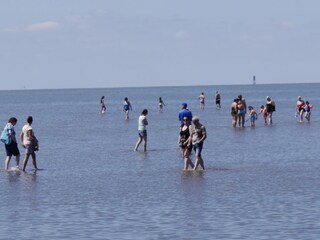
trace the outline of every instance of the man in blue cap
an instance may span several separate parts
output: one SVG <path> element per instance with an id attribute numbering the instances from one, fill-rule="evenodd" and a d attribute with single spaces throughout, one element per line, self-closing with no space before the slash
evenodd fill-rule
<path id="1" fill-rule="evenodd" d="M 193 116 L 192 115 L 191 111 L 187 108 L 187 103 L 182 103 L 182 110 L 179 111 L 179 121 L 181 122 L 181 126 L 183 126 L 184 125 L 183 120 L 184 117 L 187 117 L 188 119 L 189 125 L 191 125 L 191 121 Z"/>

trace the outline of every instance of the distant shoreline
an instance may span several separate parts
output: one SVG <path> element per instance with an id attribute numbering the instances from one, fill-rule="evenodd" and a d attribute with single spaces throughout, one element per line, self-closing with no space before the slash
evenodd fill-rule
<path id="1" fill-rule="evenodd" d="M 226 86 L 230 87 L 231 86 L 236 86 L 234 87 L 241 86 L 250 86 L 257 87 L 255 86 L 283 85 L 307 85 L 305 84 L 312 85 L 310 84 L 315 85 L 320 84 L 320 83 L 312 82 L 308 82 L 310 83 L 271 83 L 241 84 L 233 84 L 213 85 L 186 85 L 182 86 L 177 85 L 171 86 L 142 86 L 122 87 L 88 87 L 78 88 L 74 87 L 68 88 L 31 88 L 29 89 L 25 87 L 20 89 L 0 89 L 0 91 L 33 91 L 54 90 L 83 90 L 88 89 L 92 90 L 103 89 L 127 89 L 148 88 L 170 88 L 191 87 L 210 87 L 217 88 Z"/>

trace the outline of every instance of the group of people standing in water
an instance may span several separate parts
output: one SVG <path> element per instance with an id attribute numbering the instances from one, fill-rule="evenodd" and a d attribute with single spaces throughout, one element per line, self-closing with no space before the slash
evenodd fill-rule
<path id="1" fill-rule="evenodd" d="M 301 96 L 298 96 L 298 98 L 296 108 L 296 117 L 299 117 L 299 122 L 303 122 L 303 117 L 304 115 L 308 123 L 311 119 L 311 114 L 313 107 L 313 105 L 308 102 L 310 101 L 304 101 Z"/>
<path id="2" fill-rule="evenodd" d="M 190 168 L 196 171 L 199 166 L 204 170 L 205 169 L 204 162 L 201 155 L 203 143 L 207 136 L 206 129 L 200 122 L 198 116 L 193 116 L 191 112 L 188 108 L 186 103 L 182 103 L 182 108 L 180 112 L 179 110 L 178 118 L 180 122 L 180 130 L 178 140 L 178 144 L 180 148 L 184 161 L 184 170 L 188 170 L 190 166 Z M 147 131 L 146 127 L 148 124 L 147 116 L 149 111 L 145 108 L 141 113 L 138 119 L 138 138 L 133 151 L 137 151 L 142 141 L 144 142 L 143 149 L 146 153 L 147 149 Z M 133 109 L 127 97 L 123 101 L 123 110 L 125 113 L 125 119 L 129 119 L 129 111 Z M 104 101 L 104 96 L 102 96 L 100 100 L 100 110 L 102 114 L 106 109 Z M 158 105 L 159 109 L 159 113 L 163 111 L 163 107 L 165 104 L 161 97 L 159 97 Z M 203 110 L 204 108 L 204 94 L 202 93 L 200 104 L 200 109 Z M 190 154 L 193 149 L 195 153 L 195 162 L 194 164 L 190 158 Z M 220 96 L 219 101 L 217 106 L 220 110 Z"/>
<path id="3" fill-rule="evenodd" d="M 204 162 L 201 154 L 204 142 L 207 137 L 207 134 L 205 126 L 201 124 L 198 116 L 193 116 L 191 111 L 188 108 L 187 103 L 182 103 L 178 116 L 180 123 L 180 128 L 178 142 L 184 162 L 184 170 L 188 170 L 190 168 L 195 171 L 200 166 L 204 171 L 205 169 Z M 254 127 L 259 115 L 262 113 L 265 125 L 274 123 L 272 119 L 273 114 L 276 110 L 276 103 L 267 95 L 265 105 L 261 105 L 260 108 L 259 113 L 255 110 L 253 106 L 247 106 L 245 98 L 240 95 L 237 96 L 231 105 L 232 126 L 233 128 L 240 127 L 244 127 L 246 122 L 250 120 L 250 126 Z M 148 121 L 146 117 L 148 113 L 148 109 L 144 109 L 140 115 L 138 121 L 138 138 L 133 151 L 137 151 L 143 140 L 144 142 L 144 151 L 147 152 L 147 133 L 146 126 L 148 125 Z M 312 106 L 307 100 L 305 103 L 299 95 L 297 103 L 296 116 L 299 116 L 299 121 L 303 122 L 303 115 L 310 122 Z M 123 110 L 125 113 L 125 119 L 129 119 L 129 112 L 133 109 L 127 97 L 123 101 Z M 215 97 L 217 110 L 221 109 L 221 98 L 220 93 L 216 90 Z M 203 91 L 198 98 L 200 101 L 200 110 L 204 110 L 205 104 L 205 96 Z M 159 112 L 162 112 L 165 104 L 161 97 L 159 97 L 158 106 Z M 104 96 L 102 96 L 100 101 L 101 109 L 101 113 L 105 112 Z M 195 152 L 195 161 L 194 164 L 190 157 L 192 150 Z M 246 120 L 246 115 L 250 118 Z"/>
<path id="4" fill-rule="evenodd" d="M 248 114 L 249 118 L 247 121 L 250 120 L 250 126 L 253 127 L 255 126 L 255 122 L 258 118 L 258 115 L 263 114 L 264 122 L 266 124 L 272 124 L 272 115 L 275 110 L 276 110 L 276 106 L 275 101 L 271 100 L 271 99 L 268 95 L 266 98 L 266 105 L 262 105 L 261 104 L 259 113 L 256 112 L 253 106 L 249 106 L 247 107 L 246 100 L 241 96 L 243 95 L 238 95 L 238 97 L 234 99 L 233 103 L 231 105 L 232 127 L 234 127 L 234 129 L 237 125 L 240 127 L 244 127 L 246 121 L 245 119 L 247 113 L 247 109 L 248 109 Z"/>
<path id="5" fill-rule="evenodd" d="M 245 99 L 240 95 L 235 99 L 231 105 L 232 127 L 236 128 L 237 124 L 240 127 L 244 127 L 245 121 L 246 123 L 245 117 L 247 113 L 248 108 L 248 114 L 250 122 L 251 127 L 255 127 L 255 122 L 260 114 L 264 115 L 263 116 L 264 121 L 265 125 L 270 124 L 270 126 L 273 122 L 272 118 L 273 114 L 276 110 L 276 105 L 275 101 L 268 96 L 266 98 L 266 104 L 260 106 L 260 110 L 258 114 L 254 109 L 252 105 L 247 107 Z M 304 115 L 308 123 L 311 119 L 311 112 L 314 106 L 308 102 L 310 101 L 303 101 L 300 95 L 296 105 L 296 112 L 295 116 L 299 118 L 299 122 L 303 122 Z"/>

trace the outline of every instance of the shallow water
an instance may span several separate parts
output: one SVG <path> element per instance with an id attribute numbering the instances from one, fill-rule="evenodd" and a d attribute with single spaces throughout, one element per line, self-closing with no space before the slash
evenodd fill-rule
<path id="1" fill-rule="evenodd" d="M 319 150 L 319 96 L 320 84 L 288 85 L 220 86 L 160 88 L 94 89 L 17 91 L 1 91 L 0 99 L 2 103 L 0 119 L 4 126 L 9 116 L 15 116 L 19 120 L 15 130 L 19 132 L 27 115 L 34 116 L 34 130 L 40 142 L 40 150 L 37 156 L 41 171 L 34 171 L 30 161 L 26 172 L 5 172 L 2 167 L 0 172 L 1 200 L 0 211 L 2 216 L 0 238 L 39 239 L 235 239 L 319 239 L 320 191 L 318 187 L 320 164 L 318 160 Z M 182 171 L 183 164 L 177 144 L 178 129 L 179 123 L 177 117 L 181 102 L 187 102 L 194 115 L 200 115 L 200 121 L 207 127 L 208 137 L 202 150 L 207 171 Z M 241 94 L 247 99 L 247 105 L 252 105 L 258 110 L 267 95 L 276 101 L 277 107 L 273 126 L 265 126 L 259 118 L 255 128 L 231 129 L 230 108 L 233 97 Z M 132 151 L 137 138 L 137 119 L 143 108 L 149 109 L 148 152 Z M 299 94 L 315 106 L 311 123 L 298 123 L 294 115 L 296 99 Z M 129 121 L 123 120 L 122 99 L 128 97 L 133 107 Z M 222 93 L 222 109 L 216 111 L 212 96 L 217 89 Z M 206 93 L 206 106 L 204 111 L 200 112 L 197 98 L 202 91 Z M 104 94 L 107 110 L 105 114 L 99 114 L 99 99 Z M 162 114 L 157 111 L 157 100 L 161 95 L 166 105 Z M 5 152 L 2 146 L 0 153 L 5 159 Z"/>

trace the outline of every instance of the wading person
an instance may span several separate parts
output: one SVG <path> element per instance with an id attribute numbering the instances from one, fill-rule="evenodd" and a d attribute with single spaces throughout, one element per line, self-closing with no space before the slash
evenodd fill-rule
<path id="1" fill-rule="evenodd" d="M 146 153 L 147 149 L 147 132 L 146 127 L 148 124 L 148 122 L 146 116 L 148 114 L 148 110 L 146 109 L 144 109 L 141 114 L 138 120 L 138 136 L 139 134 L 138 140 L 135 146 L 134 151 L 137 151 L 140 144 L 141 144 L 142 140 L 144 140 L 144 150 Z"/>
<path id="2" fill-rule="evenodd" d="M 192 129 L 191 125 L 189 125 L 187 116 L 186 118 L 185 116 L 183 120 L 184 124 L 180 129 L 179 137 L 178 142 L 184 161 L 184 170 L 188 170 L 189 166 L 193 169 L 194 168 L 194 164 L 192 162 L 190 158 L 190 153 L 192 149 L 192 142 L 191 135 Z"/>
<path id="3" fill-rule="evenodd" d="M 16 138 L 16 134 L 14 128 L 17 122 L 17 120 L 15 117 L 11 117 L 5 127 L 4 130 L 8 136 L 9 143 L 5 143 L 6 155 L 7 156 L 5 160 L 5 170 L 9 170 L 10 161 L 12 157 L 12 155 L 15 156 L 16 162 L 16 169 L 18 170 L 19 168 L 20 154 L 17 143 Z"/>
<path id="4" fill-rule="evenodd" d="M 35 151 L 39 150 L 38 149 L 38 142 L 34 134 L 33 130 L 31 126 L 33 122 L 33 120 L 32 116 L 29 116 L 28 115 L 26 124 L 24 125 L 20 134 L 20 139 L 23 147 L 26 150 L 25 155 L 23 162 L 23 167 L 22 169 L 24 172 L 26 167 L 30 156 L 32 157 L 32 162 L 35 169 L 38 170 Z"/>
<path id="5" fill-rule="evenodd" d="M 195 154 L 196 159 L 195 161 L 195 165 L 193 169 L 193 170 L 197 170 L 197 169 L 199 165 L 201 166 L 203 170 L 205 170 L 204 163 L 201 153 L 202 151 L 204 141 L 206 138 L 207 137 L 206 130 L 205 126 L 204 126 L 199 122 L 199 118 L 196 116 L 192 118 L 192 122 L 193 124 L 191 136 L 192 140 L 193 147 Z"/>
<path id="6" fill-rule="evenodd" d="M 125 119 L 128 120 L 129 118 L 129 111 L 132 111 L 132 107 L 130 102 L 129 101 L 127 97 L 124 98 L 123 106 L 123 110 L 125 113 Z"/>

